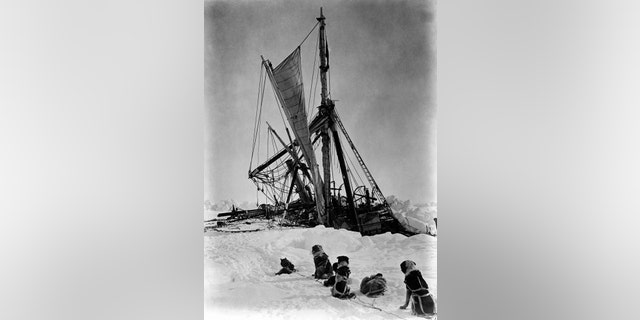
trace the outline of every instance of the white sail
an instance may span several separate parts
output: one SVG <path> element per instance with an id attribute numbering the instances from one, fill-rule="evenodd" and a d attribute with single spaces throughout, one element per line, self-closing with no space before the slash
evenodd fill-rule
<path id="1" fill-rule="evenodd" d="M 304 89 L 300 64 L 300 47 L 298 47 L 282 62 L 272 70 L 272 82 L 277 92 L 278 96 L 294 134 L 302 149 L 303 155 L 307 162 L 311 170 L 313 182 L 316 192 L 316 205 L 320 220 L 323 224 L 326 220 L 324 214 L 324 199 L 322 195 L 322 183 L 320 177 L 317 163 L 310 139 L 310 135 L 305 104 Z"/>
<path id="2" fill-rule="evenodd" d="M 300 48 L 297 48 L 294 52 L 287 57 L 283 62 L 273 69 L 274 84 L 279 94 L 282 106 L 285 111 L 287 118 L 296 138 L 300 141 L 305 159 L 311 164 L 315 163 L 310 141 L 310 135 L 307 120 L 304 95 L 304 91 L 300 66 Z"/>

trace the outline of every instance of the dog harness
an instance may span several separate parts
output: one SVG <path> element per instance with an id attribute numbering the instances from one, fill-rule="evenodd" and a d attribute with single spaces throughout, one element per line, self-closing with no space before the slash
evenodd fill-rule
<path id="1" fill-rule="evenodd" d="M 426 303 L 430 304 L 433 303 L 433 307 L 435 311 L 435 301 L 433 298 L 433 296 L 428 289 L 428 286 L 422 277 L 420 272 L 416 270 L 417 271 L 412 271 L 406 276 L 413 278 L 409 280 L 416 280 L 414 281 L 410 281 L 412 285 L 418 284 L 418 288 L 411 288 L 405 279 L 407 289 L 411 291 L 411 296 L 413 303 L 412 310 L 418 314 L 430 313 L 429 309 L 432 307 L 424 304 Z M 428 301 L 431 300 L 431 303 Z"/>
<path id="2" fill-rule="evenodd" d="M 340 298 L 345 298 L 349 296 L 350 292 L 350 290 L 346 282 L 347 281 L 338 281 L 340 282 L 336 282 L 332 288 L 332 296 Z M 338 289 L 338 285 L 340 284 L 343 283 L 343 288 L 342 290 Z"/>

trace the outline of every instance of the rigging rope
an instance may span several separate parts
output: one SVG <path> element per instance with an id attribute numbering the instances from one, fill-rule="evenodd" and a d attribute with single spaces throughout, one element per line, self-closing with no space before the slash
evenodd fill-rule
<path id="1" fill-rule="evenodd" d="M 320 22 L 321 21 L 318 21 L 307 35 L 298 46 L 298 47 L 302 45 L 317 26 Z"/>
<path id="2" fill-rule="evenodd" d="M 319 38 L 318 36 L 317 40 L 315 48 L 316 48 L 315 52 L 314 53 L 314 62 L 312 70 L 311 83 L 311 85 L 309 89 L 309 104 L 307 108 L 307 114 L 311 114 L 312 102 L 312 97 L 314 97 L 314 94 L 312 93 L 313 89 L 313 83 L 315 79 L 315 69 L 317 58 L 318 47 L 317 44 Z M 315 98 L 313 98 L 314 103 L 315 102 Z"/>
<path id="3" fill-rule="evenodd" d="M 357 174 L 361 185 L 365 185 L 364 180 L 361 176 L 359 171 L 357 170 L 355 170 L 356 174 Z M 369 183 L 370 188 L 373 196 L 374 191 L 376 188 L 376 186 Z M 347 153 L 347 157 L 349 161 L 354 168 L 358 168 L 353 164 L 352 160 Z M 363 173 L 365 173 L 365 169 L 361 166 L 363 165 L 361 163 L 359 166 Z M 335 110 L 336 116 L 339 118 L 341 118 L 337 110 Z M 351 152 L 356 152 L 352 150 Z M 344 136 L 344 133 L 341 134 Z"/>
<path id="4" fill-rule="evenodd" d="M 260 122 L 262 106 L 263 99 L 264 93 L 264 84 L 263 77 L 266 78 L 266 74 L 263 75 L 262 63 L 261 62 L 260 73 L 257 101 L 254 128 L 252 147 L 252 151 L 250 163 L 249 167 L 249 171 L 251 171 L 252 164 L 255 150 L 256 141 L 259 135 Z"/>
<path id="5" fill-rule="evenodd" d="M 337 154 L 335 150 L 335 146 L 334 148 L 330 148 L 330 154 L 331 160 L 330 160 L 334 165 L 334 170 L 330 170 L 330 173 L 332 181 L 334 181 L 336 180 L 335 175 L 336 170 L 340 170 L 338 165 L 337 158 Z"/>
<path id="6" fill-rule="evenodd" d="M 328 82 L 327 87 L 327 99 L 331 100 L 331 73 L 330 69 L 328 70 L 327 71 L 327 78 Z M 329 63 L 328 56 L 329 47 L 328 44 L 328 35 L 325 34 L 325 39 L 327 46 L 326 48 L 327 52 L 327 64 Z"/>
<path id="7" fill-rule="evenodd" d="M 372 304 L 369 304 L 363 301 L 357 296 L 355 296 L 355 299 L 357 300 L 349 300 L 359 305 L 370 308 L 375 309 L 382 312 L 389 314 L 401 319 L 409 319 L 390 312 L 388 311 L 386 311 L 378 307 L 375 307 L 372 302 Z M 375 298 L 374 301 L 375 303 Z"/>
<path id="8" fill-rule="evenodd" d="M 358 171 L 359 170 L 352 170 L 351 168 L 358 168 L 353 164 L 352 160 L 347 153 L 344 153 L 351 166 L 348 166 L 347 164 L 348 170 L 349 174 L 350 172 L 351 177 L 354 182 L 359 181 L 357 182 L 361 185 L 364 185 L 364 182 Z M 354 171 L 355 171 L 356 174 L 358 178 L 358 180 L 356 180 L 356 178 L 353 174 Z"/>
<path id="9" fill-rule="evenodd" d="M 284 109 L 280 103 L 280 101 L 278 97 L 278 94 L 275 87 L 273 86 L 272 85 L 272 90 L 274 94 L 278 111 L 279 111 L 281 118 L 283 122 L 284 127 L 286 128 L 286 122 L 282 109 Z"/>
<path id="10" fill-rule="evenodd" d="M 352 301 L 357 304 L 367 307 L 375 309 L 379 311 L 383 311 L 382 309 L 377 307 L 373 306 L 373 304 L 369 305 L 369 304 L 361 300 L 358 296 L 354 296 L 354 298 L 358 301 L 352 300 Z"/>
<path id="11" fill-rule="evenodd" d="M 262 111 L 264 103 L 264 95 L 267 75 L 265 70 L 262 83 L 262 90 L 260 99 L 260 111 L 258 119 L 258 126 L 257 130 L 258 136 L 258 142 L 257 140 L 258 146 L 258 158 L 257 156 L 258 164 L 260 161 L 260 155 L 261 137 L 259 133 L 261 126 L 262 120 L 261 122 L 262 116 Z"/>
<path id="12" fill-rule="evenodd" d="M 320 77 L 320 73 L 316 73 L 315 84 L 315 86 L 313 86 L 313 105 L 315 105 L 315 101 L 317 96 L 317 88 L 320 81 L 319 79 Z M 312 119 L 317 114 L 317 110 L 314 109 L 313 117 L 310 118 Z"/>
<path id="13" fill-rule="evenodd" d="M 266 147 L 266 159 L 269 159 L 270 155 L 270 147 L 269 149 L 270 145 L 267 137 L 267 142 L 265 143 Z M 270 133 L 268 129 L 267 128 L 267 136 L 268 138 Z M 272 136 L 271 138 L 273 139 Z"/>

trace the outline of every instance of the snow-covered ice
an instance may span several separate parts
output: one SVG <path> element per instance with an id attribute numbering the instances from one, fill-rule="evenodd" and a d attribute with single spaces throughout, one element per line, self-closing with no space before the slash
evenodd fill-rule
<path id="1" fill-rule="evenodd" d="M 413 205 L 410 200 L 401 201 L 394 196 L 390 196 L 386 198 L 392 210 L 394 217 L 404 226 L 406 230 L 416 233 L 428 233 L 435 234 L 437 233 L 434 218 L 437 218 L 437 208 L 435 203 Z"/>
<path id="2" fill-rule="evenodd" d="M 434 294 L 437 298 L 437 238 L 423 234 L 408 237 L 398 234 L 385 234 L 363 237 L 359 233 L 318 226 L 310 229 L 272 229 L 263 231 L 242 233 L 227 233 L 207 231 L 204 236 L 204 279 L 205 319 L 411 319 L 418 319 L 408 310 L 400 310 L 399 306 L 404 303 L 405 293 L 404 277 L 399 266 L 402 261 L 409 259 L 415 261 Z M 357 299 L 341 300 L 331 296 L 329 288 L 311 278 L 314 268 L 311 247 L 316 244 L 321 244 L 333 263 L 340 254 L 350 257 L 351 280 L 350 289 L 357 294 Z M 362 278 L 380 272 L 387 279 L 388 289 L 384 295 L 375 299 L 368 298 L 359 292 L 359 285 Z M 292 274 L 274 275 L 280 268 L 280 258 L 288 258 L 299 271 Z M 366 307 L 367 303 L 383 310 Z"/>
<path id="3" fill-rule="evenodd" d="M 394 216 L 405 229 L 414 233 L 424 233 L 437 234 L 437 230 L 434 218 L 437 218 L 437 206 L 435 203 L 421 204 L 412 204 L 410 200 L 401 200 L 392 195 L 386 198 L 386 199 L 392 210 Z M 206 221 L 217 217 L 218 213 L 230 211 L 234 208 L 242 209 L 252 209 L 257 206 L 246 201 L 239 204 L 233 200 L 226 200 L 213 204 L 208 202 L 205 206 L 208 208 L 204 211 L 204 220 Z"/>

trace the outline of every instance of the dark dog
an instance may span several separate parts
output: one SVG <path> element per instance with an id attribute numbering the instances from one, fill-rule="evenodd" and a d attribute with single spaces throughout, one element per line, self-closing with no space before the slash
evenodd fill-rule
<path id="1" fill-rule="evenodd" d="M 349 258 L 346 256 L 339 256 L 337 257 L 338 261 L 339 262 L 333 263 L 332 268 L 334 272 L 337 272 L 338 268 L 344 266 L 349 267 Z M 334 276 L 330 276 L 328 280 L 324 281 L 323 284 L 325 286 L 330 287 L 334 285 L 336 280 Z M 351 283 L 350 280 L 346 280 L 350 283 Z"/>
<path id="2" fill-rule="evenodd" d="M 335 283 L 331 289 L 332 296 L 341 299 L 350 299 L 355 297 L 355 293 L 351 293 L 347 281 L 349 278 L 350 272 L 349 267 L 343 266 L 337 269 L 335 280 Z"/>
<path id="3" fill-rule="evenodd" d="M 386 280 L 381 273 L 373 275 L 363 278 L 360 287 L 360 291 L 368 297 L 376 297 L 384 294 L 386 290 L 387 286 L 386 284 Z"/>
<path id="4" fill-rule="evenodd" d="M 405 274 L 406 296 L 405 304 L 399 308 L 406 309 L 411 300 L 412 305 L 411 307 L 413 315 L 423 316 L 424 315 L 431 315 L 436 313 L 435 308 L 436 310 L 435 301 L 432 295 L 429 291 L 428 285 L 422 276 L 421 272 L 416 267 L 416 263 L 410 260 L 405 260 L 400 265 L 401 271 Z"/>
<path id="5" fill-rule="evenodd" d="M 323 250 L 322 245 L 315 245 L 312 247 L 312 251 L 314 262 L 315 268 L 315 272 L 313 276 L 317 279 L 327 279 L 334 274 L 333 272 L 331 264 L 327 255 Z"/>
<path id="6" fill-rule="evenodd" d="M 290 274 L 297 271 L 295 268 L 295 266 L 286 258 L 282 258 L 280 264 L 282 267 L 282 268 L 278 273 L 277 271 L 276 275 L 285 274 Z"/>

